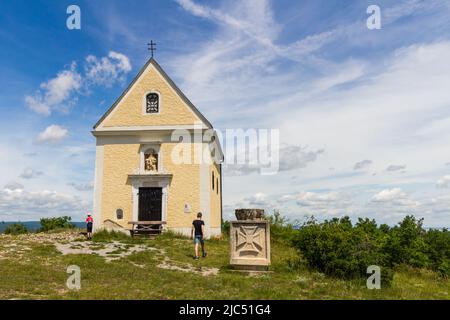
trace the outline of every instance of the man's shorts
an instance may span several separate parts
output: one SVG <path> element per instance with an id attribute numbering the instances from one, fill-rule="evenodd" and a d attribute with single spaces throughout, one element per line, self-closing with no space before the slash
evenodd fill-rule
<path id="1" fill-rule="evenodd" d="M 204 241 L 202 236 L 198 235 L 197 234 L 194 238 L 194 244 L 199 244 L 197 243 L 204 244 Z"/>
<path id="2" fill-rule="evenodd" d="M 93 225 L 93 223 L 87 223 L 87 231 L 88 233 L 92 233 Z"/>

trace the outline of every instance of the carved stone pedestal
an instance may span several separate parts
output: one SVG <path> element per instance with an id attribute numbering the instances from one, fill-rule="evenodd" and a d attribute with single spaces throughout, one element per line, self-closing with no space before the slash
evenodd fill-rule
<path id="1" fill-rule="evenodd" d="M 258 271 L 267 271 L 270 264 L 270 226 L 268 221 L 260 220 L 242 220 L 230 222 L 230 249 L 231 247 L 230 263 L 233 268 L 241 270 Z"/>

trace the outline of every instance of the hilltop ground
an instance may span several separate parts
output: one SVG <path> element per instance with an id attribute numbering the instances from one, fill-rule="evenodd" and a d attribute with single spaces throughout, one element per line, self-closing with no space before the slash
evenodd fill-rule
<path id="1" fill-rule="evenodd" d="M 250 274 L 238 272 L 228 269 L 229 245 L 228 239 L 214 240 L 207 241 L 209 257 L 193 262 L 191 240 L 169 234 L 165 234 L 155 239 L 135 240 L 120 237 L 116 239 L 98 237 L 94 242 L 88 241 L 76 231 L 65 231 L 58 233 L 41 233 L 16 236 L 0 235 L 0 299 L 450 299 L 450 281 L 442 278 L 430 271 L 413 269 L 404 267 L 396 270 L 392 287 L 379 290 L 368 290 L 362 280 L 351 281 L 334 279 L 308 269 L 295 249 L 276 241 L 272 241 L 272 263 L 269 274 Z M 81 270 L 81 290 L 70 290 L 66 287 L 67 269 L 71 265 L 78 265 Z"/>

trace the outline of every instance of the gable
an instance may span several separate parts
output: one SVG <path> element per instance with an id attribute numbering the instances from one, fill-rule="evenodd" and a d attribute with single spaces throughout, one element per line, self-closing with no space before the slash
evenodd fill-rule
<path id="1" fill-rule="evenodd" d="M 187 98 L 162 69 L 152 57 L 141 70 L 129 86 L 106 113 L 97 123 L 94 127 L 94 129 L 100 128 L 150 126 L 164 126 L 191 125 L 201 122 L 206 128 L 213 128 L 209 122 Z M 145 114 L 145 96 L 151 92 L 155 92 L 159 94 L 159 113 Z"/>

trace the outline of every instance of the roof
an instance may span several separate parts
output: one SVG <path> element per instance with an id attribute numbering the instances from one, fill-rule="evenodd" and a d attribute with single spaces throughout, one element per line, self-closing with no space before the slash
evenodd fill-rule
<path id="1" fill-rule="evenodd" d="M 193 104 L 176 85 L 170 77 L 166 73 L 156 61 L 152 56 L 140 70 L 139 72 L 130 84 L 117 100 L 113 104 L 106 112 L 98 121 L 94 126 L 94 131 L 101 123 L 113 110 L 120 102 L 123 98 L 131 89 L 150 64 L 154 66 L 157 70 L 169 84 L 176 92 L 180 97 L 192 110 L 207 126 L 208 128 L 212 129 L 213 127 L 212 125 L 206 118 Z"/>

